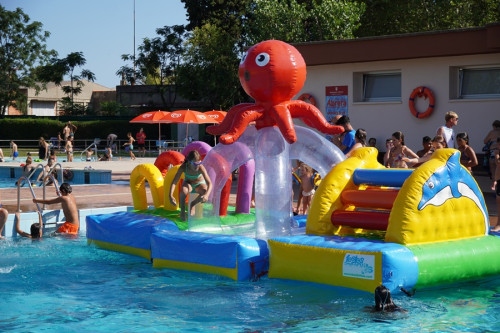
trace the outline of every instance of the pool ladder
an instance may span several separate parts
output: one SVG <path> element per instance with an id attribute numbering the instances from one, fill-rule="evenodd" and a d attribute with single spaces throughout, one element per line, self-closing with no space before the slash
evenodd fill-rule
<path id="1" fill-rule="evenodd" d="M 53 170 L 59 167 L 59 176 L 58 178 L 64 181 L 64 174 L 62 165 L 60 163 L 56 163 L 49 171 L 48 174 L 45 170 L 43 164 L 38 164 L 32 171 L 28 176 L 23 176 L 19 178 L 17 183 L 18 205 L 17 210 L 20 211 L 20 188 L 25 184 L 23 183 L 28 183 L 29 188 L 32 194 L 33 198 L 36 198 L 32 185 L 30 181 L 31 178 L 38 169 L 41 168 L 43 177 L 42 176 L 43 199 L 46 200 L 46 179 L 49 178 L 52 182 L 55 187 L 57 195 L 60 196 L 60 194 L 57 181 L 52 174 Z M 42 210 L 46 210 L 46 204 L 43 204 Z M 37 208 L 40 213 L 41 211 L 39 206 L 37 202 Z"/>
<path id="2" fill-rule="evenodd" d="M 82 151 L 80 158 L 82 161 L 86 161 L 87 159 L 83 157 L 84 154 L 93 147 L 94 147 L 94 157 L 91 157 L 91 160 L 98 160 L 98 146 L 96 146 L 100 143 L 100 139 L 99 138 L 95 138 L 93 143 L 89 145 L 86 149 Z"/>

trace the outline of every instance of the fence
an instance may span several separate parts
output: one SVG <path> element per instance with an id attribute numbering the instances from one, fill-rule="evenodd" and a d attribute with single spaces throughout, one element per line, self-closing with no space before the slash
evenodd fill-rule
<path id="1" fill-rule="evenodd" d="M 182 151 L 186 145 L 186 141 L 182 141 L 164 140 L 160 141 L 156 140 L 145 140 L 146 151 L 150 154 L 159 154 L 164 151 L 169 150 Z M 35 156 L 38 154 L 38 140 L 17 140 L 14 142 L 18 145 L 18 150 L 27 150 Z M 96 141 L 96 138 L 92 139 L 78 139 L 74 140 L 73 145 L 75 159 L 78 155 L 76 154 L 83 151 Z M 118 155 L 125 154 L 124 145 L 128 140 L 121 139 L 113 140 L 113 152 Z M 60 152 L 64 151 L 64 141 L 59 142 L 56 138 L 52 138 L 47 141 L 52 149 L 53 148 Z M 5 156 L 10 156 L 10 140 L 0 140 L 0 148 L 2 149 Z M 97 146 L 98 151 L 103 151 L 107 145 L 107 141 L 104 139 L 99 139 Z M 134 151 L 137 151 L 137 144 L 135 144 Z"/>

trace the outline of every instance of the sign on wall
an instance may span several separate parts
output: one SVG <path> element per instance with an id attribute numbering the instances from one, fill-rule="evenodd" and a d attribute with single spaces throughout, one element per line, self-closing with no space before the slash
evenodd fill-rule
<path id="1" fill-rule="evenodd" d="M 338 115 L 348 115 L 348 88 L 347 84 L 342 86 L 327 86 L 325 96 L 326 96 L 325 105 L 326 120 L 331 124 L 333 118 Z M 331 140 L 332 136 L 328 135 L 325 137 L 329 140 Z"/>
<path id="2" fill-rule="evenodd" d="M 347 85 L 343 86 L 326 86 L 326 99 L 325 104 L 326 118 L 329 122 L 337 115 L 348 115 L 348 86 Z"/>

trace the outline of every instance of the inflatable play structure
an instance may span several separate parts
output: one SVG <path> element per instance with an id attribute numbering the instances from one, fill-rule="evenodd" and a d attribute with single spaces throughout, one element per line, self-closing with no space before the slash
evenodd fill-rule
<path id="1" fill-rule="evenodd" d="M 207 129 L 212 134 L 221 134 L 220 144 L 212 148 L 200 142 L 193 142 L 179 155 L 169 152 L 161 154 L 156 163 L 139 165 L 132 171 L 130 184 L 135 212 L 87 216 L 87 241 L 104 248 L 139 256 L 152 260 L 154 267 L 179 269 L 221 275 L 240 281 L 254 279 L 267 273 L 269 277 L 339 286 L 371 292 L 382 283 L 392 290 L 419 288 L 478 278 L 500 273 L 500 238 L 488 234 L 489 222 L 483 196 L 475 180 L 459 162 L 459 152 L 452 149 L 442 149 L 435 152 L 430 160 L 415 170 L 385 168 L 377 162 L 377 150 L 373 148 L 359 148 L 347 160 L 341 151 L 317 132 L 293 124 L 292 118 L 299 117 L 308 125 L 328 134 L 338 133 L 339 128 L 328 124 L 312 104 L 289 100 L 299 92 L 305 79 L 305 66 L 302 58 L 294 47 L 278 41 L 267 41 L 250 48 L 240 65 L 240 80 L 247 93 L 255 99 L 256 104 L 241 104 L 233 107 L 220 125 Z M 192 149 L 198 150 L 213 184 L 213 190 L 208 203 L 196 205 L 189 213 L 187 222 L 179 221 L 178 207 L 170 205 L 167 192 L 184 157 Z M 315 168 L 322 178 L 311 205 L 307 218 L 294 218 L 292 212 L 292 190 L 291 161 L 297 159 Z M 239 169 L 235 208 L 228 208 L 232 172 Z M 153 206 L 149 208 L 146 191 L 146 181 L 149 185 Z M 255 209 L 250 208 L 253 186 L 255 190 Z M 176 186 L 176 202 L 181 181 Z"/>

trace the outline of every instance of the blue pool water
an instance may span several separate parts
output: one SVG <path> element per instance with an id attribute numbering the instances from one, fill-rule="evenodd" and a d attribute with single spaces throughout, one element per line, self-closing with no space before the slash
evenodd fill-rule
<path id="1" fill-rule="evenodd" d="M 323 286 L 263 278 L 256 282 L 236 282 L 224 278 L 187 272 L 155 269 L 144 259 L 87 246 L 85 236 L 74 239 L 58 237 L 34 241 L 26 239 L 12 239 L 0 241 L 0 331 L 95 332 L 174 332 L 178 331 L 221 332 L 443 332 L 500 332 L 500 279 L 495 279 L 418 292 L 411 298 L 400 295 L 394 297 L 397 304 L 407 309 L 408 313 L 372 313 L 365 308 L 374 302 L 371 294 Z"/>

